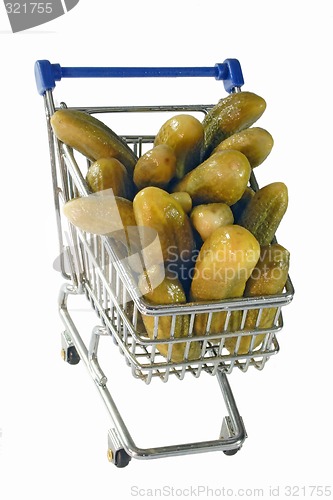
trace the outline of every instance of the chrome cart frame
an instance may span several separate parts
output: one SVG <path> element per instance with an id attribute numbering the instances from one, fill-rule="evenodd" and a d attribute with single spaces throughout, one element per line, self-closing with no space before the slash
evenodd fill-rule
<path id="1" fill-rule="evenodd" d="M 113 426 L 108 435 L 108 459 L 118 467 L 125 467 L 132 458 L 150 459 L 218 450 L 230 456 L 239 450 L 247 436 L 243 422 L 239 414 L 227 377 L 235 367 L 246 372 L 250 366 L 262 370 L 270 357 L 278 352 L 279 348 L 276 336 L 283 326 L 281 308 L 291 302 L 295 290 L 289 277 L 284 291 L 280 295 L 172 305 L 152 305 L 140 295 L 136 282 L 124 261 L 120 259 L 112 238 L 86 233 L 69 224 L 62 214 L 62 205 L 77 196 L 86 196 L 90 194 L 83 172 L 89 162 L 82 166 L 82 157 L 55 137 L 49 120 L 56 109 L 53 93 L 57 82 L 64 78 L 183 77 L 213 77 L 224 82 L 226 93 L 239 91 L 244 82 L 239 61 L 228 58 L 224 63 L 205 68 L 66 68 L 45 60 L 36 61 L 35 74 L 38 91 L 44 100 L 50 155 L 55 207 L 59 242 L 60 268 L 65 281 L 61 288 L 59 298 L 59 313 L 65 329 L 62 335 L 62 359 L 73 365 L 82 360 L 89 372 L 108 410 Z M 148 384 L 155 378 L 167 382 L 171 376 L 182 380 L 188 373 L 198 378 L 203 372 L 217 377 L 228 414 L 223 419 L 218 439 L 152 448 L 141 448 L 137 446 L 128 430 L 108 388 L 108 380 L 100 365 L 99 342 L 101 336 L 111 337 L 118 347 L 133 375 Z M 93 115 L 101 113 L 111 118 L 116 113 L 168 112 L 207 113 L 212 105 L 132 106 L 74 107 Z M 89 344 L 85 343 L 73 319 L 69 304 L 69 297 L 82 295 L 86 296 L 100 321 L 92 330 Z M 258 310 L 257 326 L 264 308 L 276 308 L 274 324 L 268 330 L 257 327 L 250 331 L 244 329 L 247 312 L 252 309 Z M 139 157 L 146 148 L 152 147 L 154 136 L 142 135 L 121 136 Z M 214 313 L 226 312 L 225 329 L 218 334 L 211 335 L 209 329 Z M 175 338 L 175 319 L 186 315 L 190 325 L 188 337 Z M 143 315 L 154 317 L 155 338 L 150 339 L 140 327 L 140 319 Z M 157 340 L 158 323 L 165 317 L 171 318 L 170 338 Z M 199 315 L 207 315 L 206 331 L 200 336 L 193 336 L 193 324 Z M 233 311 L 241 311 L 242 319 L 239 331 L 228 333 L 228 324 Z M 172 346 L 185 341 L 184 359 L 176 363 L 171 360 Z M 189 348 L 194 339 L 201 342 L 201 356 L 194 360 L 188 358 Z M 237 353 L 243 335 L 251 336 L 249 351 L 245 354 Z M 236 345 L 233 354 L 225 349 L 225 342 L 228 337 L 237 337 Z M 156 345 L 163 343 L 168 345 L 168 357 L 161 356 Z M 254 348 L 257 335 L 264 336 L 259 347 Z M 258 189 L 256 180 L 252 172 L 251 187 Z"/>

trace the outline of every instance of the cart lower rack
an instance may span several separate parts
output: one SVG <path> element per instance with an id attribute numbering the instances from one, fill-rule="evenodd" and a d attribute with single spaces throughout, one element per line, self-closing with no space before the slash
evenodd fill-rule
<path id="1" fill-rule="evenodd" d="M 277 336 L 283 325 L 281 308 L 291 302 L 294 292 L 292 281 L 288 279 L 283 293 L 277 295 L 165 306 L 153 305 L 142 298 L 132 272 L 112 238 L 88 233 L 80 230 L 63 219 L 62 206 L 71 199 L 80 196 L 87 196 L 90 192 L 82 173 L 87 166 L 87 160 L 55 137 L 49 120 L 57 108 L 53 96 L 56 82 L 64 78 L 83 78 L 170 77 L 212 77 L 223 80 L 226 92 L 237 92 L 244 83 L 239 61 L 228 58 L 224 63 L 208 68 L 65 68 L 44 60 L 35 63 L 35 73 L 38 90 L 44 100 L 49 144 L 55 207 L 59 241 L 60 268 L 65 281 L 61 288 L 59 296 L 59 310 L 64 329 L 62 336 L 62 356 L 69 364 L 76 364 L 82 360 L 96 385 L 109 413 L 113 426 L 108 435 L 108 459 L 118 467 L 125 467 L 132 458 L 150 459 L 212 451 L 223 451 L 227 456 L 236 453 L 241 447 L 247 435 L 229 384 L 227 376 L 235 367 L 246 372 L 250 366 L 262 370 L 270 357 L 279 351 Z M 136 445 L 124 421 L 108 388 L 108 380 L 100 364 L 99 341 L 102 336 L 112 338 L 122 354 L 134 377 L 148 383 L 157 378 L 166 383 L 171 376 L 182 379 L 189 374 L 197 378 L 204 372 L 217 378 L 228 413 L 223 419 L 218 439 L 142 449 Z M 213 105 L 163 105 L 159 106 L 114 106 L 70 108 L 81 110 L 93 115 L 100 114 L 111 117 L 116 113 L 124 112 L 128 114 L 181 112 L 206 114 Z M 69 297 L 85 295 L 101 322 L 90 331 L 90 343 L 85 343 L 74 320 L 69 304 Z M 193 324 L 203 314 L 210 326 L 214 314 L 222 312 L 226 315 L 224 331 L 210 335 L 209 326 L 201 336 L 195 336 L 195 341 L 201 343 L 200 356 L 194 360 L 189 360 L 188 353 L 193 339 Z M 178 319 L 186 317 L 189 324 L 189 334 L 186 338 L 186 346 L 183 359 L 177 362 L 172 361 L 170 356 L 161 356 L 156 345 L 163 343 L 169 346 L 169 354 L 174 345 L 185 340 L 175 336 L 175 324 Z M 273 326 L 265 329 L 257 327 L 250 331 L 243 328 L 249 310 L 258 310 L 258 325 L 264 308 L 276 308 Z M 162 340 L 148 338 L 140 320 L 143 315 L 153 317 L 155 333 L 162 318 L 170 318 L 170 337 Z M 154 144 L 154 136 L 144 135 L 121 136 L 138 157 Z M 228 332 L 228 323 L 233 311 L 240 311 L 242 316 L 241 326 L 238 331 Z M 245 355 L 238 352 L 240 341 L 245 335 L 251 338 L 248 351 Z M 225 342 L 228 337 L 237 338 L 233 354 L 226 350 Z M 258 185 L 252 172 L 250 185 L 257 191 Z M 259 347 L 254 347 L 258 334 L 262 340 Z M 59 107 L 68 107 L 64 102 Z"/>

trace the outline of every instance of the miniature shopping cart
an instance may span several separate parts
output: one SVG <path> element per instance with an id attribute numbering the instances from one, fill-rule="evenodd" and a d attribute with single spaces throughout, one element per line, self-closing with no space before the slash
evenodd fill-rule
<path id="1" fill-rule="evenodd" d="M 59 244 L 60 268 L 65 281 L 61 288 L 59 299 L 59 309 L 64 328 L 62 335 L 62 356 L 71 365 L 83 360 L 108 410 L 113 426 L 108 433 L 108 458 L 118 467 L 126 466 L 131 458 L 150 459 L 221 450 L 227 455 L 232 455 L 240 449 L 247 435 L 226 376 L 235 368 L 246 372 L 250 366 L 262 371 L 269 358 L 279 351 L 277 335 L 283 325 L 281 308 L 291 302 L 295 290 L 289 277 L 283 292 L 279 295 L 171 305 L 152 305 L 139 293 L 137 284 L 124 259 L 120 259 L 117 247 L 111 237 L 91 234 L 80 230 L 63 219 L 62 206 L 73 198 L 91 194 L 84 178 L 90 161 L 82 158 L 80 154 L 57 139 L 50 124 L 50 117 L 60 107 L 70 107 L 69 103 L 60 102 L 59 106 L 55 106 L 54 93 L 56 82 L 66 78 L 181 78 L 210 77 L 223 81 L 225 93 L 239 92 L 244 82 L 240 63 L 235 59 L 229 59 L 212 67 L 157 68 L 65 67 L 41 59 L 35 63 L 35 74 L 38 91 L 44 98 Z M 181 380 L 190 376 L 198 377 L 205 372 L 217 378 L 228 413 L 223 419 L 218 439 L 144 448 L 137 447 L 108 388 L 108 380 L 101 366 L 99 343 L 101 336 L 111 338 L 118 348 L 134 377 L 148 384 L 157 379 L 167 382 L 172 376 Z M 111 121 L 106 124 L 113 128 L 112 119 L 118 113 L 125 113 L 128 121 L 136 115 L 152 116 L 154 112 L 171 114 L 180 112 L 206 114 L 214 105 L 184 105 L 71 107 L 95 115 L 102 114 Z M 68 304 L 68 296 L 85 296 L 98 318 L 98 325 L 93 327 L 88 342 L 84 342 Z M 263 310 L 268 307 L 277 309 L 273 326 L 265 329 L 257 327 L 250 331 L 244 329 L 247 312 L 252 309 L 259 310 L 257 326 Z M 139 157 L 154 144 L 154 135 L 120 135 Z M 182 360 L 173 363 L 170 355 L 162 357 L 156 344 L 166 343 L 170 352 L 176 343 L 185 340 L 187 346 Z M 213 313 L 226 312 L 225 329 L 219 334 L 210 335 L 209 328 Z M 188 337 L 175 338 L 176 317 L 188 316 L 190 327 Z M 152 340 L 140 328 L 141 315 L 153 316 L 155 336 Z M 158 323 L 166 316 L 170 318 L 170 336 L 164 340 L 157 339 Z M 200 336 L 192 336 L 194 320 L 204 314 L 208 318 L 206 331 Z M 228 321 L 233 311 L 241 311 L 242 321 L 239 331 L 228 333 Z M 193 338 L 202 344 L 200 356 L 194 360 L 189 360 L 187 355 Z M 237 353 L 243 335 L 252 336 L 247 354 Z M 230 336 L 238 338 L 233 354 L 225 349 L 225 340 Z M 252 172 L 250 181 L 252 188 L 258 190 L 258 185 Z M 256 335 L 264 336 L 260 346 L 255 348 Z"/>

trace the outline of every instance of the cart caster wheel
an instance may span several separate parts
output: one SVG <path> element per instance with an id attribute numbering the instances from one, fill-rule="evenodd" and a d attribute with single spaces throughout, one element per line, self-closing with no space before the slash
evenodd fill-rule
<path id="1" fill-rule="evenodd" d="M 80 357 L 75 347 L 74 346 L 70 346 L 67 353 L 67 362 L 71 365 L 75 365 L 79 363 L 80 359 Z"/>
<path id="2" fill-rule="evenodd" d="M 115 453 L 110 449 L 108 449 L 108 453 L 107 454 L 109 462 L 113 462 L 115 466 L 119 468 L 123 468 L 127 466 L 132 458 L 126 453 L 127 452 L 123 449 L 118 449 Z"/>
<path id="3" fill-rule="evenodd" d="M 131 456 L 127 453 L 122 444 L 119 438 L 117 431 L 114 428 L 109 430 L 108 435 L 108 448 L 107 455 L 108 461 L 112 463 L 119 468 L 123 468 L 127 466 L 131 460 Z"/>
<path id="4" fill-rule="evenodd" d="M 126 467 L 129 463 L 131 459 L 131 458 L 126 452 L 124 449 L 121 449 L 117 451 L 115 457 L 115 463 L 116 467 L 121 468 L 122 468 Z"/>
<path id="5" fill-rule="evenodd" d="M 64 348 L 63 350 L 62 348 L 61 355 L 63 360 L 67 362 L 71 365 L 75 365 L 79 363 L 80 359 L 80 357 L 75 347 L 74 346 L 70 346 L 67 350 L 67 353 Z"/>
<path id="6" fill-rule="evenodd" d="M 229 450 L 223 450 L 223 453 L 228 456 L 232 456 L 236 454 L 239 450 L 239 448 L 235 448 L 237 449 Z"/>

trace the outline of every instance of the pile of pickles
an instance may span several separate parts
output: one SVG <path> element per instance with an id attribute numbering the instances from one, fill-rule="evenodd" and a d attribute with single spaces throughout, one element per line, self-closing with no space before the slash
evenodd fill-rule
<path id="1" fill-rule="evenodd" d="M 138 158 L 123 139 L 101 121 L 85 112 L 63 109 L 57 110 L 51 118 L 52 130 L 58 139 L 84 155 L 89 161 L 89 166 L 84 175 L 92 196 L 74 198 L 65 204 L 62 211 L 72 224 L 84 231 L 96 234 L 111 235 L 123 228 L 125 236 L 122 242 L 128 241 L 129 227 L 148 228 L 158 236 L 159 250 L 141 240 L 141 266 L 133 265 L 133 272 L 137 274 L 138 285 L 146 301 L 153 304 L 174 304 L 216 301 L 234 298 L 281 294 L 287 281 L 290 256 L 289 251 L 273 239 L 288 206 L 288 189 L 284 182 L 273 182 L 255 191 L 249 185 L 252 170 L 262 164 L 271 152 L 274 142 L 269 131 L 254 125 L 267 108 L 265 100 L 254 93 L 245 91 L 228 95 L 211 108 L 201 121 L 187 113 L 178 114 L 161 124 L 151 149 Z M 171 328 L 172 316 L 159 317 L 157 336 L 154 332 L 154 317 L 142 315 L 143 333 L 150 338 L 170 339 L 170 335 L 185 338 L 208 334 L 214 341 L 214 335 L 241 329 L 250 331 L 238 341 L 236 336 L 225 338 L 224 346 L 230 353 L 244 354 L 260 345 L 265 335 L 256 335 L 254 343 L 251 334 L 254 329 L 271 327 L 276 313 L 275 308 L 267 308 L 258 315 L 258 310 L 249 310 L 245 322 L 240 311 L 214 313 L 208 323 L 208 314 L 198 314 L 190 329 L 189 315 L 179 315 Z M 159 352 L 173 362 L 200 359 L 202 352 L 200 341 L 174 343 L 171 350 L 167 344 L 157 344 Z M 134 241 L 133 248 L 138 249 L 138 241 Z"/>

